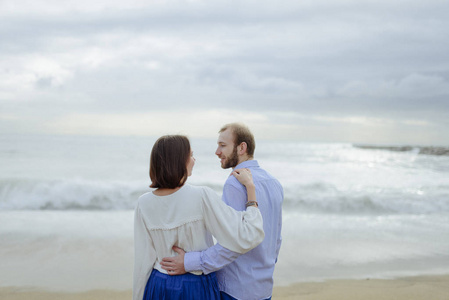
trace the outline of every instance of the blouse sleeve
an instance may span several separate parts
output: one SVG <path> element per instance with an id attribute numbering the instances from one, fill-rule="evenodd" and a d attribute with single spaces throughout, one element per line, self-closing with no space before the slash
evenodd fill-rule
<path id="1" fill-rule="evenodd" d="M 243 254 L 251 250 L 260 244 L 264 240 L 263 220 L 259 209 L 254 207 L 248 207 L 246 211 L 237 211 L 225 204 L 215 192 L 209 188 L 204 188 L 203 203 L 203 214 L 206 227 L 222 246 L 232 251 Z"/>
<path id="2" fill-rule="evenodd" d="M 135 251 L 133 281 L 133 300 L 141 300 L 143 297 L 145 287 L 148 279 L 152 271 L 156 258 L 156 252 L 153 243 L 145 225 L 144 220 L 138 203 L 137 205 L 134 218 L 134 247 Z"/>

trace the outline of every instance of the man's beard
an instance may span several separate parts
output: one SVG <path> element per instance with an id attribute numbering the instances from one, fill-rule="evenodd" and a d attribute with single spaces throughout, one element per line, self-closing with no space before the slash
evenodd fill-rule
<path id="1" fill-rule="evenodd" d="M 225 159 L 224 165 L 222 165 L 223 170 L 224 169 L 233 168 L 238 165 L 239 158 L 238 157 L 237 151 L 237 147 L 235 147 L 230 157 Z"/>

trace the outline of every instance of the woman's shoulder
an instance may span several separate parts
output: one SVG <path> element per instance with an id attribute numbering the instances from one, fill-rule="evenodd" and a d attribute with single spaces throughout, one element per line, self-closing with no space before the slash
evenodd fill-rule
<path id="1" fill-rule="evenodd" d="M 155 198 L 152 196 L 154 196 L 152 192 L 153 191 L 148 191 L 150 192 L 147 192 L 141 195 L 137 200 L 137 204 L 144 202 L 148 202 L 149 201 L 153 198 Z"/>
<path id="2" fill-rule="evenodd" d="M 207 201 L 205 202 L 215 201 L 220 198 L 218 194 L 211 188 L 207 186 L 192 185 L 188 184 L 186 189 L 186 193 L 190 193 L 191 197 L 201 201 L 202 202 Z"/>
<path id="3" fill-rule="evenodd" d="M 187 184 L 187 183 L 183 186 L 183 190 L 187 192 L 189 192 L 196 193 L 194 192 L 200 193 L 204 191 L 205 190 L 210 189 L 210 188 L 206 186 L 197 185 Z"/>
<path id="4" fill-rule="evenodd" d="M 148 191 L 150 192 L 147 192 L 143 194 L 140 196 L 139 196 L 138 200 L 143 199 L 151 198 L 153 195 L 152 191 Z"/>
<path id="5" fill-rule="evenodd" d="M 196 185 L 186 184 L 186 187 L 189 192 L 193 193 L 202 194 L 200 195 L 208 194 L 214 192 L 210 187 L 206 186 Z"/>
<path id="6" fill-rule="evenodd" d="M 183 204 L 183 206 L 190 205 L 197 206 L 193 203 L 199 203 L 209 199 L 214 198 L 218 196 L 216 192 L 209 187 L 205 186 L 200 186 L 188 184 L 185 184 L 181 189 L 174 193 L 166 196 L 158 196 L 153 194 L 152 191 L 143 194 L 138 198 L 137 202 L 137 206 L 145 207 L 150 206 L 158 205 L 162 201 L 168 204 L 175 205 Z"/>

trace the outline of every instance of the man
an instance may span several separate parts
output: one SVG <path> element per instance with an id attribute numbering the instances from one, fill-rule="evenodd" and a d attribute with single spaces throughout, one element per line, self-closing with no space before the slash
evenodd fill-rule
<path id="1" fill-rule="evenodd" d="M 168 271 L 171 276 L 199 270 L 206 274 L 216 271 L 222 299 L 256 300 L 271 299 L 273 284 L 273 274 L 281 244 L 282 209 L 283 195 L 283 189 L 278 181 L 259 166 L 254 157 L 255 143 L 253 135 L 245 125 L 233 123 L 225 125 L 219 132 L 218 145 L 215 153 L 220 159 L 222 168 L 226 169 L 247 168 L 251 171 L 256 189 L 256 196 L 260 211 L 263 217 L 265 237 L 261 244 L 247 253 L 240 255 L 225 248 L 218 244 L 201 252 L 193 252 L 185 253 L 181 248 L 173 247 L 179 255 L 171 258 L 164 258 L 161 264 L 164 269 Z M 237 210 L 241 211 L 245 210 L 246 190 L 234 176 L 229 176 L 224 186 L 222 199 L 227 204 Z"/>

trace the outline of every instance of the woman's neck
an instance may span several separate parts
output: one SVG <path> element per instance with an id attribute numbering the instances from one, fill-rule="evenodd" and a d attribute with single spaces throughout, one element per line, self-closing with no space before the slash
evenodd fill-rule
<path id="1" fill-rule="evenodd" d="M 153 191 L 153 195 L 154 194 L 158 196 L 166 196 L 174 193 L 180 189 L 182 187 L 178 187 L 173 189 L 165 188 L 159 188 Z"/>

